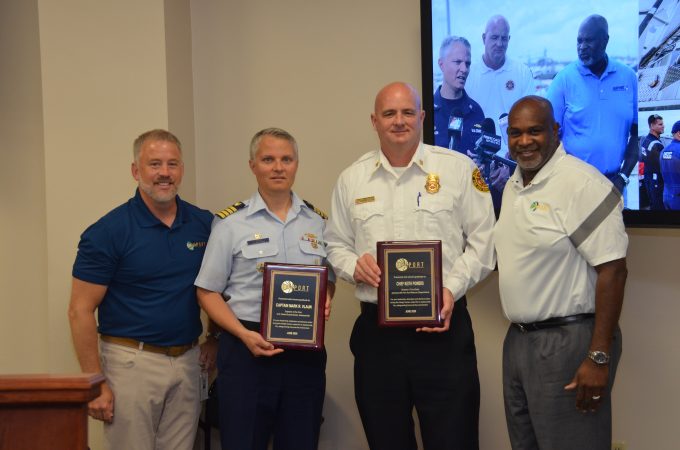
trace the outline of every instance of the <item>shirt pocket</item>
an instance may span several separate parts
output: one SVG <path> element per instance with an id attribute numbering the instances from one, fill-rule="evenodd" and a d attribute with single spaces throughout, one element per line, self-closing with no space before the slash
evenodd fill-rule
<path id="1" fill-rule="evenodd" d="M 318 256 L 325 258 L 327 254 L 322 241 L 318 241 L 314 242 L 306 239 L 307 238 L 301 238 L 299 243 L 300 249 L 305 255 Z"/>
<path id="2" fill-rule="evenodd" d="M 269 241 L 267 242 L 261 242 L 253 244 L 244 243 L 241 248 L 241 252 L 244 258 L 252 260 L 255 259 L 266 258 L 274 256 L 278 254 L 279 250 L 278 245 L 274 242 Z"/>
<path id="3" fill-rule="evenodd" d="M 442 196 L 435 197 L 423 197 L 415 212 L 417 214 L 416 221 L 417 228 L 422 231 L 420 234 L 424 240 L 444 240 L 444 230 L 451 230 L 453 222 L 453 200 Z"/>
<path id="4" fill-rule="evenodd" d="M 385 215 L 384 205 L 382 201 L 376 201 L 372 202 L 352 205 L 350 211 L 353 226 L 355 230 L 361 230 L 361 233 L 355 234 L 362 236 L 365 242 L 369 242 L 381 241 L 386 232 Z"/>

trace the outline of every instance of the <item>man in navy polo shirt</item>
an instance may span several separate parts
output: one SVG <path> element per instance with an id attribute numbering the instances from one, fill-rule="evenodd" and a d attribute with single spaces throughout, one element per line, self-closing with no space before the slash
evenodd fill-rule
<path id="1" fill-rule="evenodd" d="M 481 135 L 481 124 L 484 119 L 484 114 L 479 104 L 468 96 L 465 90 L 465 84 L 470 71 L 471 59 L 471 47 L 469 41 L 462 37 L 450 36 L 445 38 L 440 47 L 440 55 L 438 63 L 443 75 L 442 85 L 437 88 L 434 95 L 434 139 L 435 145 L 451 149 L 466 154 L 474 150 L 476 142 Z M 451 128 L 458 128 L 459 133 L 456 139 L 452 140 L 449 128 L 454 115 L 460 123 L 458 126 L 451 124 Z"/>
<path id="2" fill-rule="evenodd" d="M 197 343 L 202 330 L 194 284 L 210 232 L 212 214 L 180 199 L 177 193 L 184 171 L 180 141 L 172 134 L 163 130 L 151 130 L 135 139 L 132 175 L 139 184 L 135 196 L 97 221 L 82 234 L 74 267 L 69 317 L 74 345 L 83 372 L 102 372 L 106 377 L 100 396 L 88 404 L 91 417 L 103 421 L 106 446 L 112 449 L 188 449 L 193 448 L 200 406 L 199 382 L 202 368 L 209 371 L 214 364 L 217 346 L 214 338 L 199 347 Z M 95 309 L 98 313 L 98 327 L 94 317 Z M 98 344 L 97 331 L 101 338 Z"/>

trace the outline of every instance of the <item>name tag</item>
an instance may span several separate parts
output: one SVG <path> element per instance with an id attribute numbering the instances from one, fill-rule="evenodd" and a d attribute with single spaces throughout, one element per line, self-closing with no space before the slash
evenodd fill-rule
<path id="1" fill-rule="evenodd" d="M 356 205 L 367 203 L 376 201 L 374 196 L 369 196 L 371 197 L 367 197 L 355 199 L 355 204 L 358 204 Z"/>
<path id="2" fill-rule="evenodd" d="M 613 87 L 613 91 L 625 91 L 627 90 L 627 86 L 623 85 L 619 86 L 615 86 Z"/>
<path id="3" fill-rule="evenodd" d="M 265 238 L 256 239 L 247 241 L 247 245 L 251 245 L 269 242 L 269 238 L 265 237 Z"/>

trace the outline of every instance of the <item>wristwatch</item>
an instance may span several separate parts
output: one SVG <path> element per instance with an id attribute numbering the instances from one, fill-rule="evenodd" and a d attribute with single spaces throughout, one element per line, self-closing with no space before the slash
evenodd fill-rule
<path id="1" fill-rule="evenodd" d="M 628 185 L 628 184 L 630 180 L 629 176 L 626 176 L 624 173 L 620 172 L 617 174 L 623 179 L 625 184 Z"/>
<path id="2" fill-rule="evenodd" d="M 609 363 L 610 359 L 610 355 L 605 352 L 601 351 L 595 350 L 593 351 L 589 351 L 588 354 L 588 358 L 590 358 L 595 364 L 600 365 L 606 365 Z"/>

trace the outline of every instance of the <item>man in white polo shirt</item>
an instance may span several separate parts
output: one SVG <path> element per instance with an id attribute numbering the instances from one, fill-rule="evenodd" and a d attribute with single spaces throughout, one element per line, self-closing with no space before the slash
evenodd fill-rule
<path id="1" fill-rule="evenodd" d="M 530 68 L 525 63 L 506 57 L 510 38 L 510 27 L 506 18 L 500 15 L 495 15 L 488 19 L 482 38 L 484 45 L 484 52 L 479 59 L 471 65 L 466 87 L 468 94 L 478 102 L 484 111 L 486 117 L 492 118 L 496 123 L 498 135 L 500 134 L 499 121 L 500 116 L 508 113 L 512 105 L 523 96 L 534 94 L 536 89 L 536 85 Z"/>
<path id="2" fill-rule="evenodd" d="M 621 350 L 621 335 L 618 326 L 627 271 L 625 259 L 628 241 L 622 218 L 622 201 L 619 193 L 597 169 L 566 153 L 559 140 L 551 104 L 544 97 L 528 96 L 519 100 L 510 111 L 508 133 L 510 154 L 519 165 L 505 187 L 500 216 L 494 232 L 497 250 L 501 301 L 505 314 L 512 323 L 506 335 L 503 354 L 503 376 L 506 419 L 513 449 L 609 449 L 611 444 L 611 391 Z"/>
<path id="3" fill-rule="evenodd" d="M 484 112 L 484 116 L 493 120 L 496 127 L 496 133 L 502 137 L 501 148 L 497 153 L 503 157 L 507 157 L 507 144 L 505 138 L 505 130 L 507 126 L 507 115 L 512 105 L 521 98 L 536 93 L 536 84 L 530 68 L 523 62 L 506 57 L 510 39 L 510 26 L 506 18 L 501 15 L 495 15 L 489 18 L 482 36 L 484 47 L 484 53 L 470 66 L 470 70 L 466 85 L 466 90 L 470 96 L 478 102 Z M 492 162 L 489 182 L 494 202 L 494 206 L 498 208 L 503 189 L 513 169 L 505 165 Z"/>

